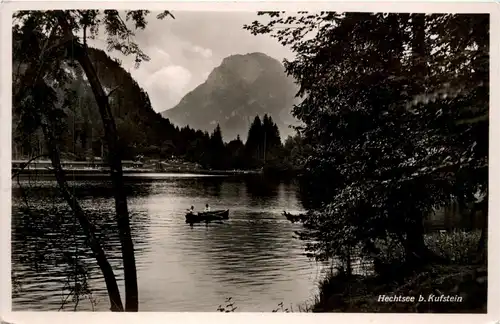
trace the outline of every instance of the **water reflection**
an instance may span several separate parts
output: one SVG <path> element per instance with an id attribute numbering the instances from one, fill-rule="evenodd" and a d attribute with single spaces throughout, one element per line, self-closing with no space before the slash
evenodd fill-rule
<path id="1" fill-rule="evenodd" d="M 210 196 L 216 197 L 220 197 L 222 188 L 222 185 L 225 179 L 216 177 L 216 178 L 207 179 L 203 179 L 209 181 L 201 181 L 201 185 L 203 189 L 203 193 Z"/>
<path id="2" fill-rule="evenodd" d="M 252 199 L 251 203 L 257 206 L 260 202 L 265 204 L 274 200 L 278 194 L 278 189 L 280 182 L 274 179 L 270 179 L 266 180 L 263 176 L 257 176 L 245 179 L 245 184 L 249 195 L 254 198 L 259 198 L 257 199 Z"/>
<path id="3" fill-rule="evenodd" d="M 239 310 L 256 311 L 271 311 L 278 302 L 299 303 L 311 297 L 318 277 L 318 267 L 304 256 L 301 243 L 292 237 L 298 225 L 287 222 L 281 215 L 282 210 L 302 210 L 301 204 L 297 199 L 297 186 L 292 182 L 267 182 L 261 179 L 218 177 L 185 177 L 181 178 L 147 179 L 143 181 L 139 178 L 127 182 L 132 231 L 135 245 L 139 282 L 141 310 L 164 311 L 213 311 L 230 295 L 238 304 Z M 12 259 L 13 275 L 23 288 L 22 293 L 13 297 L 13 308 L 19 310 L 57 310 L 60 305 L 60 292 L 69 268 L 67 259 L 73 257 L 76 245 L 79 259 L 84 261 L 91 275 L 93 292 L 101 301 L 97 310 L 108 310 L 106 293 L 100 273 L 90 252 L 86 247 L 82 233 L 69 208 L 60 197 L 54 182 L 43 180 L 31 185 L 29 198 L 30 210 L 26 209 L 19 188 L 13 188 L 12 247 Z M 73 191 L 97 227 L 105 249 L 120 281 L 123 277 L 121 269 L 119 240 L 114 218 L 114 204 L 110 182 L 82 180 L 72 182 Z M 189 228 L 184 222 L 184 210 L 193 204 L 199 210 L 207 202 L 215 209 L 230 208 L 230 219 L 223 223 L 199 224 Z M 82 303 L 81 309 L 89 309 Z"/>

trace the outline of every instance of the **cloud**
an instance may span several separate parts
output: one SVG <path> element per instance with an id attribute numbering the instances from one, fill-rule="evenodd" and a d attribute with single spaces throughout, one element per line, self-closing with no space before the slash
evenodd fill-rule
<path id="1" fill-rule="evenodd" d="M 156 111 L 160 111 L 171 108 L 175 104 L 185 95 L 187 86 L 189 85 L 192 78 L 192 73 L 184 67 L 179 65 L 170 65 L 160 69 L 151 75 L 145 80 L 144 85 L 145 89 L 147 90 Z"/>
<path id="2" fill-rule="evenodd" d="M 192 47 L 192 51 L 199 54 L 204 58 L 207 59 L 211 58 L 213 54 L 211 49 L 207 48 L 204 48 L 196 45 Z"/>
<path id="3" fill-rule="evenodd" d="M 158 112 L 171 108 L 176 105 L 184 95 L 206 80 L 208 75 L 215 67 L 219 66 L 225 57 L 235 54 L 244 54 L 254 52 L 263 52 L 281 61 L 285 57 L 290 58 L 291 52 L 288 48 L 281 46 L 276 40 L 264 35 L 255 36 L 241 27 L 257 18 L 256 13 L 248 12 L 208 12 L 180 11 L 175 13 L 176 19 L 169 19 L 159 20 L 155 19 L 156 13 L 152 12 L 148 18 L 148 26 L 143 30 L 136 30 L 135 40 L 141 49 L 152 59 L 148 62 L 143 62 L 139 69 L 135 69 L 133 56 L 125 57 L 114 51 L 111 56 L 120 58 L 124 69 L 130 72 L 139 85 L 147 91 L 151 99 L 154 110 Z M 105 36 L 101 34 L 102 39 L 93 45 L 99 48 L 105 49 Z"/>
<path id="4" fill-rule="evenodd" d="M 155 48 L 148 50 L 148 55 L 153 59 L 147 63 L 152 63 L 155 65 L 162 64 L 171 63 L 171 55 L 161 48 L 157 47 L 153 47 Z"/>

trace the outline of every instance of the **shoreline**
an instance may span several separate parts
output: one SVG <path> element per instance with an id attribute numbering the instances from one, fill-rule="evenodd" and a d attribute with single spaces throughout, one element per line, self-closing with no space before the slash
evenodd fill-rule
<path id="1" fill-rule="evenodd" d="M 487 313 L 487 267 L 482 264 L 451 264 L 449 265 L 429 265 L 412 273 L 402 274 L 392 278 L 382 278 L 376 275 L 346 277 L 339 274 L 330 274 L 320 282 L 319 292 L 313 304 L 309 306 L 309 311 L 314 313 L 347 312 L 361 313 L 365 312 L 388 313 Z"/>
<path id="2" fill-rule="evenodd" d="M 149 175 L 156 174 L 160 175 L 173 174 L 184 174 L 207 175 L 253 175 L 264 174 L 259 170 L 216 170 L 194 169 L 169 169 L 160 171 L 148 169 L 124 169 L 123 172 L 124 177 L 139 174 Z M 104 177 L 109 176 L 109 169 L 65 169 L 66 175 L 71 176 L 75 175 L 80 176 L 95 176 Z M 20 177 L 33 175 L 38 176 L 54 176 L 53 171 L 45 168 L 43 169 L 24 169 L 19 174 Z M 11 171 L 12 176 L 19 172 L 20 168 L 12 168 Z"/>

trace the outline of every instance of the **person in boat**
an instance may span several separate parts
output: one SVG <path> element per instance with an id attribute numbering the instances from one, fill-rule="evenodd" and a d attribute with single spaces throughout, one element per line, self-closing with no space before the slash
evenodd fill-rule
<path id="1" fill-rule="evenodd" d="M 188 208 L 188 213 L 194 215 L 194 206 L 190 206 L 192 207 L 189 209 Z"/>
<path id="2" fill-rule="evenodd" d="M 210 212 L 210 208 L 208 204 L 206 204 L 204 211 L 205 212 Z"/>

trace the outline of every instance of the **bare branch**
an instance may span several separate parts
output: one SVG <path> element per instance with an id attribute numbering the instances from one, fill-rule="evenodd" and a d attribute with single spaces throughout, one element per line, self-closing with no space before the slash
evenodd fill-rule
<path id="1" fill-rule="evenodd" d="M 71 37 L 62 37 L 51 45 L 47 50 L 48 52 L 53 50 L 54 49 L 64 45 L 69 42 L 73 40 L 73 38 Z"/>
<path id="2" fill-rule="evenodd" d="M 64 307 L 66 304 L 68 299 L 74 291 L 73 287 L 71 290 L 62 302 L 60 307 L 58 311 L 61 311 Z"/>
<path id="3" fill-rule="evenodd" d="M 49 36 L 44 44 L 39 57 L 39 61 L 41 62 L 35 78 L 36 81 L 38 79 L 43 67 L 45 54 L 47 46 L 53 39 L 59 26 L 59 25 L 57 22 L 53 27 Z M 50 47 L 49 50 L 51 49 Z"/>
<path id="4" fill-rule="evenodd" d="M 171 12 L 167 10 L 157 15 L 157 19 L 163 19 L 169 16 L 173 18 L 174 20 L 175 18 Z"/>
<path id="5" fill-rule="evenodd" d="M 14 175 L 12 175 L 11 179 L 13 179 L 17 176 L 21 174 L 24 169 L 32 162 L 37 159 L 43 157 L 48 157 L 48 155 L 47 154 L 44 154 L 40 155 L 33 157 L 26 162 L 21 168 L 21 169 L 17 171 Z"/>
<path id="6" fill-rule="evenodd" d="M 117 86 L 110 90 L 110 91 L 106 96 L 109 98 L 112 94 L 112 93 L 121 87 L 123 85 L 119 85 Z"/>

